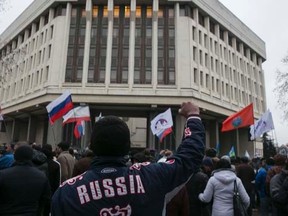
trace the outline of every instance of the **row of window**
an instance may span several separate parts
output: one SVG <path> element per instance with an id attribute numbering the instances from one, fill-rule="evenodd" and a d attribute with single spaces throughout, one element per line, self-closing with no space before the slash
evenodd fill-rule
<path id="1" fill-rule="evenodd" d="M 113 9 L 113 34 L 108 36 L 108 13 L 107 6 L 93 6 L 93 13 L 91 33 L 89 64 L 88 75 L 88 82 L 95 83 L 104 83 L 105 79 L 106 57 L 107 43 L 109 42 L 108 38 L 112 36 L 112 46 L 110 83 L 128 83 L 128 71 L 130 36 L 130 12 L 130 6 L 119 5 L 115 5 Z M 136 7 L 135 29 L 134 72 L 134 83 L 141 84 L 151 84 L 152 78 L 152 6 L 143 5 Z M 166 85 L 175 84 L 175 35 L 174 6 L 160 6 L 158 13 L 158 28 L 157 32 L 158 36 L 158 83 Z M 65 82 L 81 82 L 82 78 L 84 51 L 86 24 L 86 13 L 84 7 L 76 6 L 72 8 L 66 71 Z"/>
<path id="2" fill-rule="evenodd" d="M 237 64 L 233 65 L 229 64 L 221 59 L 219 60 L 210 55 L 210 59 L 208 53 L 203 53 L 203 51 L 199 49 L 199 53 L 197 56 L 197 47 L 193 46 L 193 61 L 199 63 L 200 65 L 205 67 L 209 69 L 217 74 L 221 74 L 221 76 L 234 82 L 237 83 L 236 75 L 232 76 L 232 69 L 235 75 L 236 67 L 237 69 L 237 73 L 241 73 L 241 77 L 245 76 L 246 77 L 250 77 L 262 83 L 262 74 L 261 70 L 253 66 L 248 63 L 246 64 L 242 61 L 238 59 Z M 230 72 L 230 77 L 229 74 L 229 70 Z"/>
<path id="3" fill-rule="evenodd" d="M 210 89 L 215 92 L 220 93 L 220 79 L 218 78 L 214 78 L 213 74 L 212 76 L 211 74 L 211 79 L 210 81 L 210 76 L 209 74 L 204 72 L 201 69 L 200 71 L 196 68 L 194 68 L 193 75 L 194 84 L 199 85 L 208 89 Z M 241 88 L 244 89 L 245 89 L 245 91 L 256 94 L 258 96 L 257 97 L 261 98 L 263 95 L 263 87 L 256 82 L 248 78 L 249 79 L 244 80 L 244 79 L 240 82 L 245 82 L 244 87 Z M 228 89 L 229 85 L 227 82 L 222 80 L 222 90 L 223 92 L 224 86 L 224 82 L 226 82 L 226 89 Z M 222 94 L 227 97 L 229 98 L 229 95 L 227 90 L 226 93 L 222 92 Z M 231 87 L 234 85 L 230 83 Z M 205 73 L 205 77 L 204 75 Z M 211 81 L 211 85 L 210 83 Z"/>
<path id="4" fill-rule="evenodd" d="M 0 88 L 0 98 L 2 101 L 6 101 L 15 97 L 16 96 L 22 95 L 26 93 L 28 91 L 35 88 L 43 86 L 43 84 L 47 82 L 48 81 L 49 71 L 49 66 L 46 66 L 35 72 L 18 81 L 13 83 L 5 88 Z"/>
<path id="5" fill-rule="evenodd" d="M 223 42 L 225 42 L 225 32 L 227 32 L 227 41 L 229 46 L 233 47 L 233 37 L 235 40 L 235 48 L 239 53 L 243 52 L 243 54 L 246 58 L 250 58 L 251 61 L 253 61 L 252 53 L 251 55 L 251 50 L 244 43 L 234 36 L 228 31 L 217 23 L 210 16 L 209 18 L 209 22 L 205 22 L 206 18 L 208 18 L 208 16 L 203 14 L 202 12 L 198 10 L 198 24 L 203 28 L 215 35 Z M 198 9 L 196 8 L 198 7 L 193 7 L 190 5 L 180 5 L 180 16 L 187 16 L 191 18 L 192 18 L 195 22 L 197 13 L 194 11 Z M 202 33 L 203 32 L 199 31 L 198 44 L 202 45 L 204 41 L 204 47 L 208 48 L 208 38 L 207 34 L 204 33 L 204 39 L 202 39 Z M 197 36 L 196 35 L 196 27 L 192 28 L 194 41 Z M 219 25 L 219 30 L 217 33 L 216 26 Z M 257 65 L 260 66 L 261 62 L 257 61 Z M 241 49 L 241 44 L 243 44 L 243 51 Z M 213 43 L 210 43 L 210 47 L 211 45 Z"/>

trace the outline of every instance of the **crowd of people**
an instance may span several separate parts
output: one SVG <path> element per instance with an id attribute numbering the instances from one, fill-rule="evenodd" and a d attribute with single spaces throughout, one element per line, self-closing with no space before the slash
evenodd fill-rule
<path id="1" fill-rule="evenodd" d="M 199 216 L 234 216 L 233 203 L 233 190 L 236 184 L 243 204 L 247 211 L 247 215 L 252 215 L 255 209 L 259 209 L 259 216 L 271 215 L 276 216 L 288 215 L 288 165 L 287 156 L 278 154 L 270 158 L 256 158 L 240 157 L 218 156 L 214 148 L 205 149 L 205 131 L 199 115 L 199 107 L 191 102 L 182 103 L 179 113 L 187 119 L 182 141 L 176 152 L 168 149 L 164 149 L 158 153 L 154 150 L 149 149 L 133 152 L 130 148 L 130 132 L 125 122 L 114 116 L 107 116 L 96 122 L 92 132 L 90 145 L 81 156 L 75 155 L 75 151 L 68 142 L 60 142 L 54 150 L 50 144 L 41 145 L 18 142 L 14 144 L 6 144 L 0 153 L 0 215 L 46 216 L 98 215 L 102 216 L 123 215 L 138 215 Z"/>

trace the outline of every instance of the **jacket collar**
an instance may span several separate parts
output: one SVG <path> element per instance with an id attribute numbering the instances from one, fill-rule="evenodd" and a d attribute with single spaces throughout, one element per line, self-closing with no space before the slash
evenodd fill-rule
<path id="1" fill-rule="evenodd" d="M 128 156 L 121 157 L 117 157 L 99 156 L 95 156 L 93 159 L 92 164 L 91 162 L 91 167 L 106 166 L 118 166 L 116 167 L 126 166 L 126 164 L 128 161 Z"/>

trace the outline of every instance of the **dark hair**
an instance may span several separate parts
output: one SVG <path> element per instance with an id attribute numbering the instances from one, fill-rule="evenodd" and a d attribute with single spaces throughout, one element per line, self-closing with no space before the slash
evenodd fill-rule
<path id="1" fill-rule="evenodd" d="M 42 147 L 42 152 L 45 154 L 47 158 L 52 159 L 53 158 L 52 145 L 48 144 L 43 144 Z"/>
<path id="2" fill-rule="evenodd" d="M 59 143 L 58 146 L 59 147 L 64 151 L 68 151 L 68 150 L 70 146 L 70 144 L 68 142 L 64 141 L 63 141 Z"/>
<path id="3" fill-rule="evenodd" d="M 95 124 L 92 132 L 91 137 L 90 149 L 93 151 L 95 155 L 100 156 L 121 156 L 128 155 L 130 148 L 130 133 L 129 129 L 127 125 L 124 121 L 119 118 L 115 116 L 107 116 L 102 118 L 98 121 Z"/>
<path id="4" fill-rule="evenodd" d="M 216 169 L 231 168 L 231 165 L 227 159 L 223 159 L 223 158 L 219 160 L 216 165 Z"/>
<path id="5" fill-rule="evenodd" d="M 205 154 L 207 157 L 213 157 L 211 158 L 216 157 L 217 153 L 216 149 L 212 148 L 208 148 L 210 149 L 206 149 Z"/>
<path id="6" fill-rule="evenodd" d="M 276 166 L 284 166 L 287 158 L 286 156 L 278 154 L 277 153 L 274 157 L 274 162 Z"/>
<path id="7" fill-rule="evenodd" d="M 249 162 L 249 158 L 245 156 L 241 157 L 241 162 L 244 163 L 248 163 Z"/>
<path id="8" fill-rule="evenodd" d="M 275 164 L 274 159 L 275 158 L 269 157 L 270 158 L 266 159 L 266 164 L 272 166 Z M 265 161 L 265 158 L 264 159 Z"/>

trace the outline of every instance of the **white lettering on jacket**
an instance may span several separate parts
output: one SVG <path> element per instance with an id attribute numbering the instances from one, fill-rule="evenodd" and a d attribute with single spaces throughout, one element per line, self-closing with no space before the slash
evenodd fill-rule
<path id="1" fill-rule="evenodd" d="M 130 194 L 143 194 L 145 193 L 145 189 L 141 179 L 140 175 L 129 175 L 128 181 L 127 183 L 125 177 L 119 177 L 113 180 L 114 179 L 104 179 L 101 181 L 96 180 L 91 182 L 90 181 L 88 185 L 81 185 L 77 187 L 77 191 L 81 205 L 89 202 L 92 200 L 98 200 L 104 198 L 111 198 L 117 196 L 124 196 Z"/>

